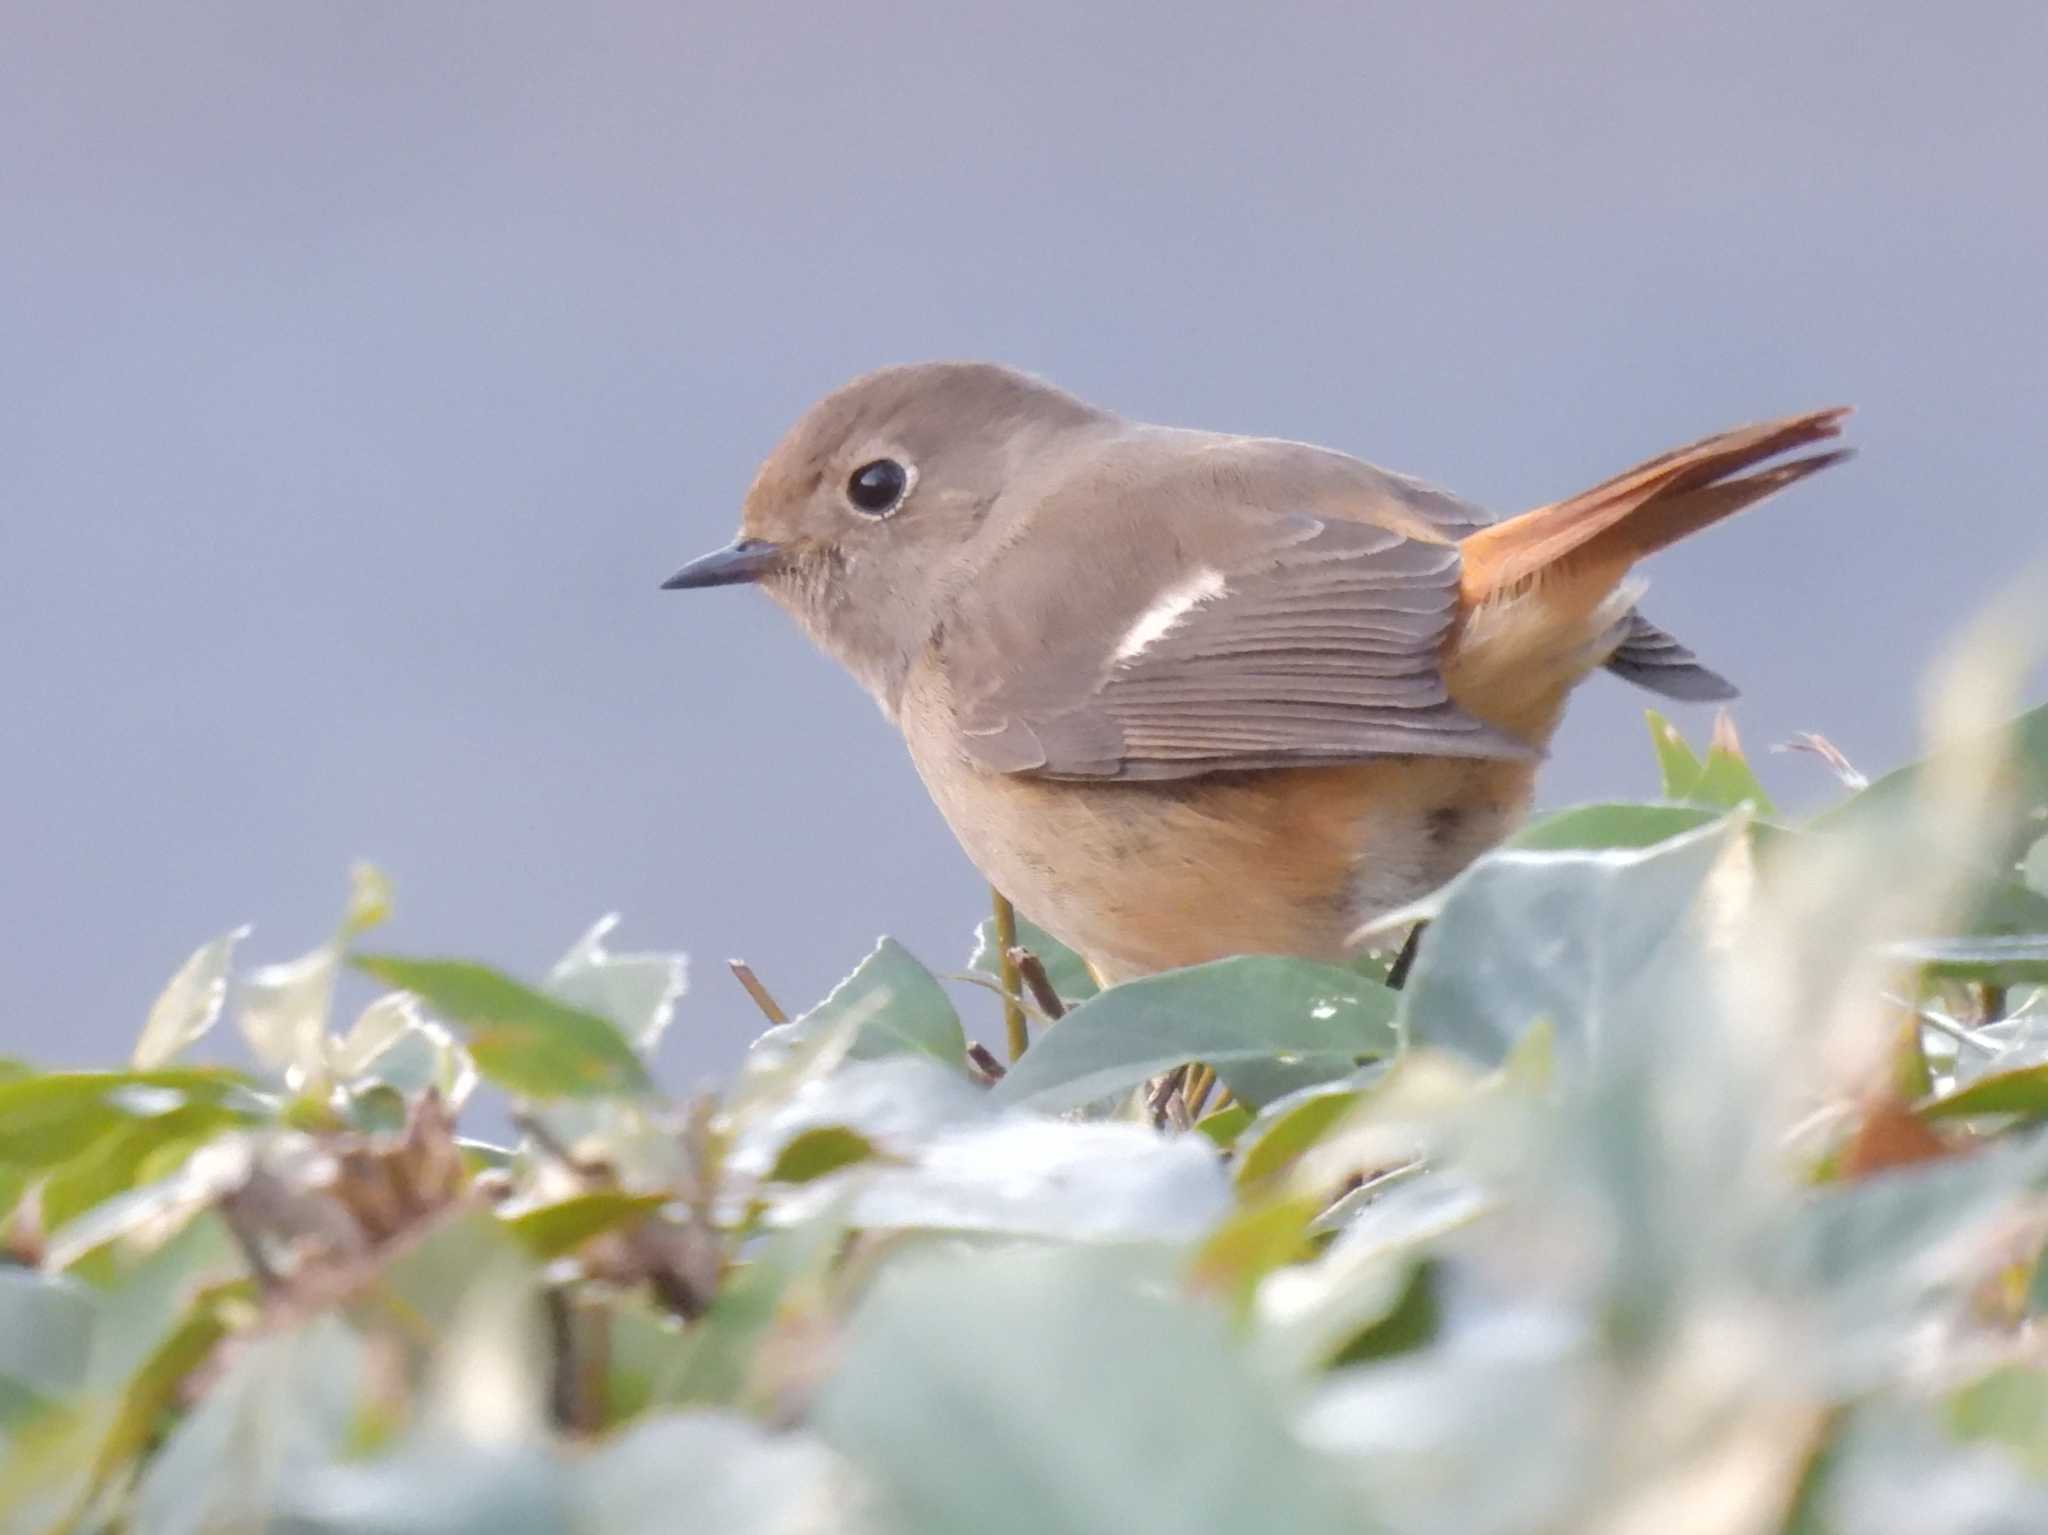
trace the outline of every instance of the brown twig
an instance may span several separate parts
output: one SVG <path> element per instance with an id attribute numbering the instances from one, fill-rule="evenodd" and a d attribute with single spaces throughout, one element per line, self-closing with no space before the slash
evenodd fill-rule
<path id="1" fill-rule="evenodd" d="M 772 1025 L 781 1025 L 788 1022 L 788 1015 L 760 981 L 746 961 L 735 958 L 728 961 L 729 970 Z"/>
<path id="2" fill-rule="evenodd" d="M 1148 1110 L 1156 1127 L 1164 1128 L 1171 1116 L 1170 1112 L 1176 1096 L 1181 1092 L 1192 1068 L 1186 1064 L 1174 1068 L 1157 1079 L 1147 1101 Z"/>
<path id="3" fill-rule="evenodd" d="M 977 1042 L 970 1042 L 967 1047 L 968 1060 L 990 1084 L 1001 1080 L 1006 1073 L 1006 1067 L 987 1047 Z"/>
<path id="4" fill-rule="evenodd" d="M 1065 1015 L 1066 1007 L 1053 984 L 1040 957 L 1034 951 L 1022 946 L 1015 946 L 1008 950 L 1008 956 L 1038 1006 L 1048 1018 L 1055 1021 Z"/>
<path id="5" fill-rule="evenodd" d="M 995 948 L 998 959 L 998 973 L 1003 999 L 1003 1013 L 1008 1053 L 1012 1063 L 1022 1056 L 1029 1043 L 1029 1033 L 1024 1013 L 1019 1003 L 1020 991 L 1019 968 L 1013 956 L 1018 946 L 1015 909 L 1001 891 L 991 888 Z"/>

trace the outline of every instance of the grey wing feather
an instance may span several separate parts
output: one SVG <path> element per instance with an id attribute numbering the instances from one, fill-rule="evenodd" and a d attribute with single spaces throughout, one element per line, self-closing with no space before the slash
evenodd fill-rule
<path id="1" fill-rule="evenodd" d="M 1531 757 L 1533 749 L 1469 715 L 1450 700 L 1439 671 L 1439 652 L 1457 612 L 1458 555 L 1455 546 L 1415 540 L 1373 525 L 1296 516 L 1267 518 L 1261 537 L 1238 549 L 1227 569 L 1214 569 L 1216 590 L 1189 606 L 1153 640 L 1121 656 L 1119 642 L 1139 613 L 1021 669 L 985 652 L 949 657 L 959 722 L 970 751 L 996 770 L 1065 778 L 1169 779 L 1226 770 L 1354 761 L 1378 756 Z M 966 679 L 993 676 L 996 684 L 976 691 Z"/>
<path id="2" fill-rule="evenodd" d="M 1679 701 L 1692 702 L 1724 701 L 1737 697 L 1740 690 L 1717 673 L 1698 663 L 1692 651 L 1638 612 L 1633 612 L 1623 642 L 1606 663 L 1607 669 L 1634 684 Z"/>

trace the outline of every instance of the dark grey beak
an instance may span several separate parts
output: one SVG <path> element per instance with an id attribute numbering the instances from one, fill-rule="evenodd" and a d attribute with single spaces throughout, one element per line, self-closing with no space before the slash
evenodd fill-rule
<path id="1" fill-rule="evenodd" d="M 727 546 L 693 560 L 662 584 L 662 590 L 679 590 L 755 582 L 774 570 L 782 559 L 782 546 L 766 540 L 742 538 Z"/>

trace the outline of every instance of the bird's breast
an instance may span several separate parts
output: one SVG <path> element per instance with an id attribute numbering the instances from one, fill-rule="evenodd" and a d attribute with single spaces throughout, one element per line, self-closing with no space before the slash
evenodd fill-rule
<path id="1" fill-rule="evenodd" d="M 1062 781 L 986 772 L 963 752 L 944 691 L 920 668 L 907 689 L 899 720 L 924 783 L 973 864 L 1028 915 L 1114 980 L 1243 953 L 1276 953 L 1339 961 L 1359 923 L 1405 904 L 1439 885 L 1508 832 L 1528 806 L 1532 768 L 1523 762 L 1394 757 L 1346 765 L 1221 773 L 1167 781 Z"/>

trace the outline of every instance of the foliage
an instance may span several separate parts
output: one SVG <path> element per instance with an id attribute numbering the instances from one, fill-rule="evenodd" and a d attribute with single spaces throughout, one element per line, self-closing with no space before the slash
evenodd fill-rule
<path id="1" fill-rule="evenodd" d="M 1248 956 L 1104 990 L 1045 932 L 1019 928 L 1068 1008 L 1007 1071 L 968 1038 L 996 1027 L 987 933 L 961 976 L 941 977 L 887 939 L 811 1013 L 765 1031 L 725 1091 L 676 1102 L 649 1067 L 670 1018 L 747 999 L 683 995 L 680 956 L 611 953 L 601 922 L 535 985 L 469 962 L 365 952 L 391 893 L 363 869 L 335 936 L 300 959 L 236 974 L 240 929 L 202 945 L 149 1011 L 126 1070 L 0 1070 L 0 1523 L 11 1531 L 930 1531 L 1671 1532 L 1812 1535 L 2048 1529 L 2048 1378 L 2035 1319 L 2048 1305 L 2048 990 L 2047 710 L 1996 733 L 1968 732 L 1803 825 L 1778 818 L 1725 725 L 1702 754 L 1652 717 L 1663 799 L 1552 814 L 1439 892 L 1404 991 L 1383 970 Z M 184 1063 L 220 1018 L 233 1019 L 255 1058 L 247 1071 Z M 457 1132 L 481 1090 L 500 1094 L 517 1135 L 499 1146 Z M 331 1015 L 346 967 L 393 987 L 345 1025 Z"/>

